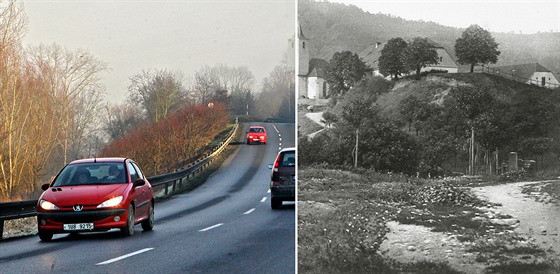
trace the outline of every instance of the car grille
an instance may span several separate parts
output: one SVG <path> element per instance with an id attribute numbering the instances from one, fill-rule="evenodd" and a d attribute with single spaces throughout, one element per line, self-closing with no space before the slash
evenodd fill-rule
<path id="1" fill-rule="evenodd" d="M 125 209 L 111 209 L 109 210 L 102 210 L 86 211 L 76 212 L 72 211 L 54 212 L 44 213 L 46 212 L 38 212 L 38 217 L 42 219 L 48 219 L 55 222 L 64 223 L 82 223 L 93 222 L 97 221 L 113 216 L 122 215 L 125 211 Z"/>

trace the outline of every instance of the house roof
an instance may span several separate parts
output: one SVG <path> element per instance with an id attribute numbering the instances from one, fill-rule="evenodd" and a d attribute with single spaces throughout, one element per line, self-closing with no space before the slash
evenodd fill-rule
<path id="1" fill-rule="evenodd" d="M 386 43 L 377 42 L 370 45 L 358 54 L 361 59 L 370 67 L 374 70 L 378 70 L 378 60 L 381 55 L 381 51 L 386 44 Z M 458 66 L 453 59 L 445 49 L 445 48 L 436 42 L 431 39 L 427 38 L 429 43 L 435 48 L 438 53 L 438 56 L 443 57 L 443 61 L 436 65 L 432 65 L 429 67 L 452 67 L 457 68 Z"/>
<path id="2" fill-rule="evenodd" d="M 441 61 L 437 62 L 439 63 L 435 65 L 428 65 L 431 67 L 453 68 L 458 68 L 458 67 L 457 63 L 453 60 L 446 50 L 442 47 L 439 47 L 435 48 L 437 53 L 439 57 L 443 57 Z"/>
<path id="3" fill-rule="evenodd" d="M 370 67 L 374 70 L 378 70 L 378 60 L 381 55 L 381 51 L 385 45 L 386 43 L 377 42 L 370 45 L 358 54 L 358 55 L 362 60 L 364 62 Z"/>
<path id="4" fill-rule="evenodd" d="M 317 58 L 312 58 L 309 62 L 309 71 L 308 77 L 315 77 L 322 78 L 324 79 L 326 75 L 326 70 L 329 64 L 326 60 Z"/>
<path id="5" fill-rule="evenodd" d="M 519 77 L 527 79 L 530 79 L 535 72 L 551 72 L 550 70 L 541 65 L 537 63 L 528 63 L 526 64 L 522 64 L 504 66 L 494 67 L 493 66 L 493 70 L 501 74 L 508 75 L 515 75 L 515 77 Z"/>

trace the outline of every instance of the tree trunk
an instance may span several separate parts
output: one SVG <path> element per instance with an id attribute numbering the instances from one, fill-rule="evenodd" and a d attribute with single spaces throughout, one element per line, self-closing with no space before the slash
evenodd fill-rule
<path id="1" fill-rule="evenodd" d="M 473 73 L 474 72 L 474 68 L 475 64 L 471 64 L 470 71 L 470 73 Z"/>
<path id="2" fill-rule="evenodd" d="M 474 127 L 471 127 L 471 139 L 470 152 L 469 171 L 469 175 L 475 175 L 474 164 L 475 166 L 475 149 L 474 144 L 475 146 L 474 137 Z"/>
<path id="3" fill-rule="evenodd" d="M 356 137 L 355 152 L 354 167 L 357 168 L 358 162 L 358 149 L 359 133 L 359 128 L 357 128 L 356 131 Z"/>

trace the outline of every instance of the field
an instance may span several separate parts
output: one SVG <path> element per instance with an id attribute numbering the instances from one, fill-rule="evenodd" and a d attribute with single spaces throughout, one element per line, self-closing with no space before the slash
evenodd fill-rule
<path id="1" fill-rule="evenodd" d="M 298 270 L 302 273 L 485 273 L 558 273 L 560 269 L 553 253 L 539 245 L 529 236 L 518 231 L 519 220 L 501 211 L 500 205 L 483 200 L 471 190 L 469 179 L 424 180 L 392 174 L 380 174 L 366 170 L 350 171 L 322 167 L 299 168 L 298 217 Z M 558 188 L 546 186 L 540 187 L 551 193 L 549 201 L 558 195 Z"/>

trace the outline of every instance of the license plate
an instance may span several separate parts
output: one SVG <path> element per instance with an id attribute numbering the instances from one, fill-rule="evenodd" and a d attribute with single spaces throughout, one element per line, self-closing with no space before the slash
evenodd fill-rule
<path id="1" fill-rule="evenodd" d="M 93 223 L 80 223 L 76 224 L 65 224 L 63 225 L 63 229 L 66 231 L 87 230 L 93 230 L 94 228 L 94 227 Z"/>

